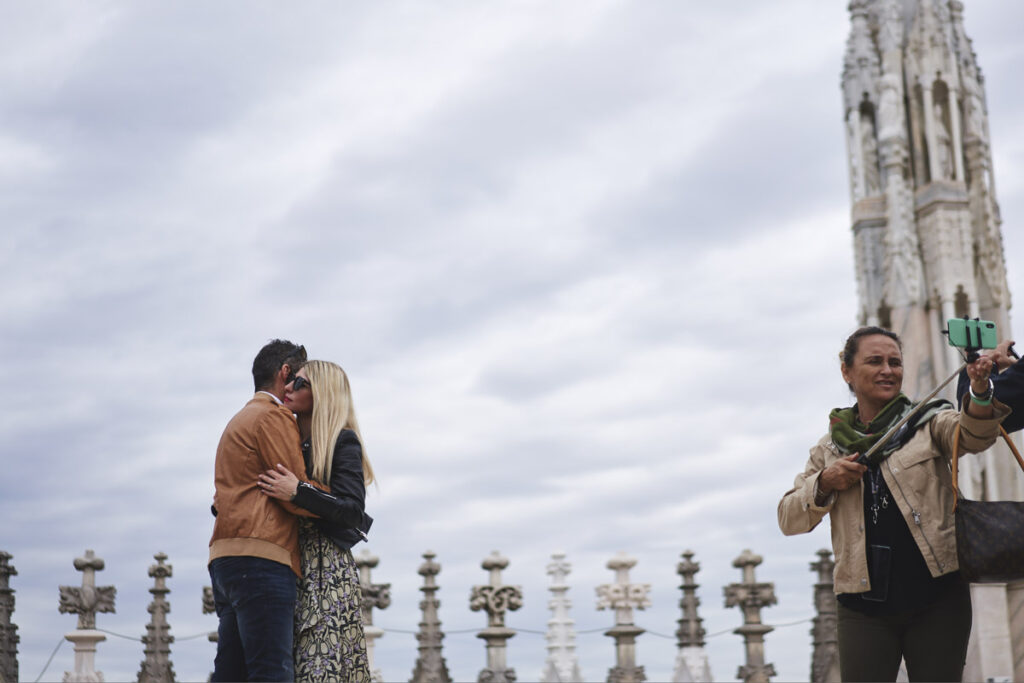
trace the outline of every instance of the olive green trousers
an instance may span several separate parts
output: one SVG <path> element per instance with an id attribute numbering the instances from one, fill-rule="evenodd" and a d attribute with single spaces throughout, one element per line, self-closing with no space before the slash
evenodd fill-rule
<path id="1" fill-rule="evenodd" d="M 910 681 L 961 681 L 972 622 L 971 598 L 968 583 L 958 583 L 945 592 L 930 605 L 922 609 L 886 616 L 868 616 L 838 604 L 838 638 L 841 677 L 844 682 L 865 681 L 896 681 L 901 659 L 906 659 L 907 673 Z"/>

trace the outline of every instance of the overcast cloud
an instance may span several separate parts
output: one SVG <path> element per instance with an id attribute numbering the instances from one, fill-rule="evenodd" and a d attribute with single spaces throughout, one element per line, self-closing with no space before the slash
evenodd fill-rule
<path id="1" fill-rule="evenodd" d="M 524 587 L 525 606 L 506 620 L 513 629 L 546 630 L 549 554 L 566 551 L 582 673 L 601 681 L 614 662 L 610 613 L 596 611 L 594 587 L 613 578 L 605 563 L 620 549 L 639 559 L 632 580 L 652 584 L 653 607 L 637 614 L 639 659 L 651 681 L 668 679 L 674 662 L 680 552 L 693 549 L 714 676 L 729 681 L 743 660 L 739 610 L 723 607 L 722 587 L 741 578 L 730 562 L 747 547 L 764 556 L 757 578 L 775 583 L 779 604 L 765 610 L 767 655 L 782 680 L 807 680 L 815 552 L 830 545 L 826 525 L 803 537 L 782 538 L 774 507 L 826 425 L 827 410 L 850 401 L 834 362 L 856 310 L 839 77 L 848 29 L 846 3 L 809 0 L 694 2 L 583 0 L 576 2 L 213 3 L 97 2 L 8 3 L 0 12 L 0 172 L 2 364 L 13 399 L 1 415 L 0 548 L 14 555 L 21 677 L 33 681 L 75 618 L 57 613 L 58 586 L 81 583 L 71 561 L 90 547 L 107 562 L 97 582 L 117 586 L 117 613 L 98 616 L 98 627 L 137 638 L 145 632 L 153 553 L 169 554 L 174 667 L 180 680 L 206 680 L 215 650 L 204 636 L 217 622 L 200 611 L 210 533 L 213 455 L 224 424 L 251 395 L 251 358 L 266 340 L 284 336 L 347 368 L 378 486 L 369 496 L 376 581 L 392 583 L 393 603 L 374 620 L 389 632 L 377 645 L 377 661 L 387 680 L 407 680 L 416 656 L 421 553 L 438 553 L 446 658 L 454 678 L 473 681 L 486 659 L 475 635 L 487 618 L 468 609 L 470 587 L 487 581 L 479 562 L 496 548 L 511 560 L 504 579 Z M 997 188 L 1012 292 L 1024 293 L 1019 223 L 1024 215 L 1024 101 L 1019 94 L 1024 6 L 992 0 L 966 0 L 965 21 L 986 78 Z M 136 678 L 142 643 L 112 636 L 98 647 L 97 663 L 110 681 Z M 546 654 L 544 637 L 523 631 L 509 643 L 509 661 L 523 681 L 539 677 Z M 43 678 L 57 681 L 73 662 L 65 642 Z"/>

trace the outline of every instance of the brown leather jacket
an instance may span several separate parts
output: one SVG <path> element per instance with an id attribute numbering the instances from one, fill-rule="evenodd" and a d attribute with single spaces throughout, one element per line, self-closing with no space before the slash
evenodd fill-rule
<path id="1" fill-rule="evenodd" d="M 993 402 L 995 418 L 980 419 L 952 410 L 943 411 L 918 430 L 910 440 L 881 464 L 882 474 L 920 550 L 933 577 L 956 571 L 958 567 L 952 506 L 954 499 L 950 466 L 953 436 L 957 423 L 962 426 L 960 444 L 961 452 L 975 453 L 990 447 L 997 438 L 999 423 L 1011 410 L 997 400 Z M 778 522 L 783 534 L 790 535 L 808 532 L 815 528 L 826 514 L 830 515 L 832 544 L 835 556 L 834 589 L 836 593 L 858 593 L 870 590 L 866 555 L 863 507 L 863 478 L 859 485 L 830 495 L 822 506 L 815 505 L 814 488 L 820 473 L 838 459 L 845 457 L 825 434 L 811 450 L 804 471 L 796 476 L 793 488 L 785 493 L 778 505 Z"/>
<path id="2" fill-rule="evenodd" d="M 269 497 L 260 491 L 257 484 L 259 474 L 282 463 L 302 481 L 306 480 L 297 424 L 291 412 L 265 393 L 258 393 L 229 421 L 218 445 L 215 464 L 216 516 L 210 546 L 209 561 L 226 556 L 248 556 L 264 558 L 290 566 L 297 576 L 301 576 L 298 542 L 298 524 L 295 515 L 316 516 L 290 503 Z"/>

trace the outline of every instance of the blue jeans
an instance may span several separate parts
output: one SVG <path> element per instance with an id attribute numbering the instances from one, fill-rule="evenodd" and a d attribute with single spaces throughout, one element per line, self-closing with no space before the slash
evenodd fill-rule
<path id="1" fill-rule="evenodd" d="M 216 611 L 219 618 L 218 643 L 212 681 L 292 681 L 294 677 L 293 646 L 293 628 L 296 599 L 296 577 L 290 567 L 274 561 L 255 557 L 239 556 L 216 558 L 209 566 Z"/>

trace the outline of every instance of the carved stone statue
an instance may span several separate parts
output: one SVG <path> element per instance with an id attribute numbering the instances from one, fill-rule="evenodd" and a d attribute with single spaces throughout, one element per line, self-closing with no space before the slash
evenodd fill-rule
<path id="1" fill-rule="evenodd" d="M 605 565 L 616 573 L 615 583 L 599 585 L 596 589 L 598 597 L 597 606 L 599 610 L 614 609 L 616 622 L 614 627 L 604 634 L 614 638 L 616 645 L 616 665 L 608 671 L 608 683 L 636 683 L 646 680 L 644 668 L 636 664 L 636 638 L 646 631 L 634 624 L 633 609 L 643 609 L 651 605 L 649 598 L 650 584 L 635 584 L 630 582 L 629 571 L 638 561 L 622 552 L 621 551 Z"/>
<path id="2" fill-rule="evenodd" d="M 473 586 L 470 598 L 470 609 L 474 611 L 484 610 L 488 616 L 488 627 L 478 633 L 477 637 L 486 640 L 487 666 L 479 672 L 478 683 L 514 683 L 516 676 L 515 669 L 507 666 L 506 653 L 506 641 L 515 635 L 515 631 L 506 628 L 504 621 L 506 611 L 518 610 L 524 604 L 521 586 L 503 585 L 501 581 L 501 571 L 508 566 L 510 560 L 500 555 L 499 551 L 493 551 L 491 555 L 483 560 L 482 567 L 490 573 L 490 584 Z"/>
<path id="3" fill-rule="evenodd" d="M 864 170 L 865 196 L 872 196 L 880 194 L 882 190 L 879 169 L 878 143 L 872 113 L 863 110 L 860 114 L 862 161 Z"/>
<path id="4" fill-rule="evenodd" d="M 880 86 L 879 123 L 880 130 L 879 138 L 884 139 L 902 135 L 903 123 L 901 113 L 901 83 L 899 77 L 891 73 L 887 73 L 881 77 Z"/>
<path id="5" fill-rule="evenodd" d="M 441 565 L 434 561 L 436 554 L 429 550 L 423 554 L 424 562 L 417 572 L 424 577 L 424 585 L 419 589 L 425 594 L 420 606 L 422 615 L 419 630 L 416 635 L 419 653 L 415 663 L 411 683 L 451 683 L 451 678 L 442 654 L 442 641 L 444 637 L 438 613 L 440 602 L 434 595 L 438 589 L 435 578 L 441 571 Z"/>
<path id="6" fill-rule="evenodd" d="M 698 585 L 695 581 L 695 576 L 700 569 L 700 564 L 693 561 L 694 553 L 690 549 L 682 553 L 682 561 L 677 564 L 677 572 L 682 578 L 683 582 L 680 587 L 683 594 L 679 604 L 682 611 L 682 618 L 678 620 L 679 627 L 676 632 L 677 642 L 677 655 L 672 679 L 673 683 L 705 683 L 713 680 L 708 657 L 704 649 L 706 633 L 698 613 L 700 601 L 696 594 Z"/>
<path id="7" fill-rule="evenodd" d="M 945 121 L 944 108 L 941 103 L 936 102 L 933 106 L 935 129 L 936 152 L 940 179 L 953 179 L 953 157 L 952 142 L 948 126 Z"/>
<path id="8" fill-rule="evenodd" d="M 814 596 L 816 615 L 812 621 L 812 657 L 810 682 L 815 683 L 826 683 L 840 680 L 839 672 L 837 622 L 837 602 L 833 589 L 833 572 L 835 564 L 831 557 L 831 551 L 822 549 L 817 552 L 819 560 L 810 564 L 810 569 L 816 573 L 818 579 L 814 588 Z"/>
<path id="9" fill-rule="evenodd" d="M 74 568 L 83 572 L 82 587 L 59 586 L 60 596 L 59 612 L 78 614 L 78 629 L 65 635 L 65 638 L 74 644 L 75 658 L 75 672 L 65 672 L 63 680 L 67 683 L 87 683 L 100 682 L 104 680 L 101 672 L 95 670 L 95 655 L 97 643 L 103 641 L 106 637 L 95 629 L 96 612 L 113 613 L 116 590 L 113 586 L 97 587 L 95 583 L 95 572 L 103 569 L 105 565 L 103 559 L 95 557 L 94 550 L 86 550 L 85 556 L 74 560 Z"/>
<path id="10" fill-rule="evenodd" d="M 150 590 L 154 597 L 147 610 L 153 615 L 147 627 L 147 633 L 143 638 L 145 658 L 142 663 L 138 677 L 138 683 L 170 683 L 174 681 L 173 665 L 170 658 L 170 647 L 174 640 L 166 616 L 170 610 L 170 606 L 165 597 L 170 592 L 166 585 L 166 579 L 172 577 L 173 566 L 165 564 L 166 554 L 159 552 L 153 556 L 158 562 L 149 568 L 148 575 L 154 579 L 154 586 Z"/>
<path id="11" fill-rule="evenodd" d="M 552 595 L 548 603 L 552 613 L 546 638 L 548 642 L 548 654 L 540 680 L 544 683 L 557 683 L 582 680 L 575 649 L 575 634 L 569 612 L 572 603 L 566 595 L 569 589 L 565 579 L 571 570 L 571 565 L 566 559 L 565 553 L 552 553 L 551 561 L 547 566 L 547 572 L 552 578 L 552 583 L 549 589 Z"/>
<path id="12" fill-rule="evenodd" d="M 765 663 L 764 635 L 775 629 L 763 624 L 760 613 L 762 608 L 775 604 L 777 600 L 772 583 L 757 583 L 754 568 L 763 561 L 762 557 L 754 554 L 749 550 L 744 550 L 742 554 L 734 560 L 733 566 L 742 570 L 744 580 L 724 587 L 726 607 L 739 606 L 743 612 L 744 624 L 733 632 L 744 637 L 746 652 L 746 664 L 739 668 L 736 676 L 746 683 L 766 683 L 776 674 L 773 664 Z"/>
<path id="13" fill-rule="evenodd" d="M 355 558 L 360 577 L 361 601 L 361 607 L 368 661 L 371 672 L 371 679 L 376 683 L 382 683 L 384 679 L 381 670 L 375 666 L 374 657 L 374 646 L 376 639 L 384 636 L 384 631 L 373 624 L 372 609 L 386 609 L 391 604 L 390 589 L 390 584 L 376 584 L 372 582 L 371 570 L 379 564 L 379 558 L 365 547 Z"/>
<path id="14" fill-rule="evenodd" d="M 15 567 L 8 562 L 13 556 L 4 551 L 0 551 L 0 682 L 19 680 L 19 673 L 17 655 L 17 645 L 20 639 L 17 633 L 17 627 L 12 621 L 12 617 L 15 607 L 14 590 L 9 587 L 9 578 L 17 574 Z"/>

